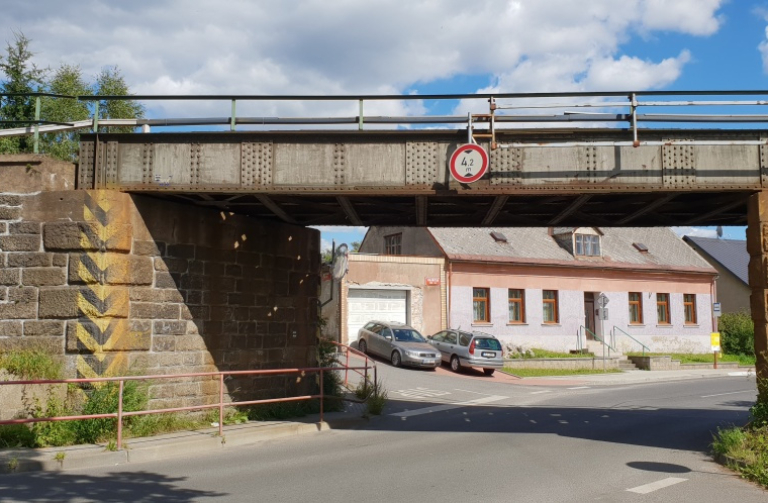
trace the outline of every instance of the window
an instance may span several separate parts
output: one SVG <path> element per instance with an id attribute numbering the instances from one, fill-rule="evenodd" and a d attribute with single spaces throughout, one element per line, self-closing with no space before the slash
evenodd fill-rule
<path id="1" fill-rule="evenodd" d="M 464 347 L 469 346 L 470 342 L 472 339 L 472 334 L 464 332 L 459 332 L 459 345 L 464 346 Z"/>
<path id="2" fill-rule="evenodd" d="M 659 324 L 670 324 L 669 309 L 669 294 L 663 293 L 657 293 L 657 318 Z"/>
<path id="3" fill-rule="evenodd" d="M 558 323 L 558 292 L 553 290 L 543 290 L 543 323 Z"/>
<path id="4" fill-rule="evenodd" d="M 489 288 L 473 288 L 473 316 L 474 322 L 486 323 L 490 322 L 489 303 Z"/>
<path id="5" fill-rule="evenodd" d="M 595 235 L 579 234 L 574 234 L 575 244 L 574 248 L 576 256 L 601 256 L 599 236 Z"/>
<path id="6" fill-rule="evenodd" d="M 401 247 L 402 243 L 402 232 L 397 234 L 389 235 L 384 237 L 385 243 L 385 255 L 402 255 L 402 249 Z"/>
<path id="7" fill-rule="evenodd" d="M 643 324 L 642 300 L 640 292 L 629 292 L 629 320 L 630 324 Z"/>
<path id="8" fill-rule="evenodd" d="M 684 300 L 685 324 L 697 324 L 696 311 L 696 298 L 695 294 L 684 294 Z"/>
<path id="9" fill-rule="evenodd" d="M 509 315 L 509 323 L 525 323 L 524 293 L 524 290 L 520 289 L 508 289 Z"/>

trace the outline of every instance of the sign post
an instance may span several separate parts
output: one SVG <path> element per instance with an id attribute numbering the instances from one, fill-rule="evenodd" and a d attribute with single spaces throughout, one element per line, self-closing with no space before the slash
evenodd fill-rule
<path id="1" fill-rule="evenodd" d="M 717 369 L 717 354 L 721 351 L 720 342 L 720 332 L 711 332 L 711 349 L 714 355 L 714 369 Z"/>
<path id="2" fill-rule="evenodd" d="M 609 302 L 609 300 L 605 294 L 601 293 L 597 298 L 597 302 L 600 307 L 599 312 L 600 326 L 600 330 L 602 339 L 603 347 L 603 371 L 606 372 L 606 354 L 605 356 L 606 345 L 604 329 L 604 322 L 608 317 L 608 312 L 606 307 Z"/>

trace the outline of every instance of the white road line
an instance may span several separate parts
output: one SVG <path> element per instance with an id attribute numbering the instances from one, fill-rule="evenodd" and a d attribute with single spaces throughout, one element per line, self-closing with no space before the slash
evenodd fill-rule
<path id="1" fill-rule="evenodd" d="M 588 389 L 591 387 L 587 386 L 580 386 L 576 387 L 571 387 L 566 389 L 573 390 L 584 389 Z"/>
<path id="2" fill-rule="evenodd" d="M 750 371 L 744 371 L 730 372 L 729 371 L 728 376 L 748 376 L 755 375 L 755 371 L 748 370 Z"/>
<path id="3" fill-rule="evenodd" d="M 669 478 L 663 479 L 656 482 L 651 483 L 626 490 L 629 492 L 633 492 L 639 494 L 647 494 L 663 488 L 665 488 L 685 481 L 689 479 L 670 477 Z"/>
<path id="4" fill-rule="evenodd" d="M 494 395 L 464 402 L 435 406 L 419 409 L 390 414 L 391 416 L 402 417 L 408 417 L 459 408 L 467 406 L 480 405 L 486 403 L 495 402 L 509 398 L 505 396 L 498 396 Z"/>
<path id="5" fill-rule="evenodd" d="M 731 392 L 717 394 L 701 396 L 701 398 L 704 398 L 722 396 L 735 394 L 748 393 L 756 393 L 756 391 L 754 390 L 745 390 L 741 391 Z"/>
<path id="6" fill-rule="evenodd" d="M 552 391 L 550 390 L 544 390 L 540 391 L 532 392 L 530 394 L 534 395 L 539 394 L 549 393 Z"/>

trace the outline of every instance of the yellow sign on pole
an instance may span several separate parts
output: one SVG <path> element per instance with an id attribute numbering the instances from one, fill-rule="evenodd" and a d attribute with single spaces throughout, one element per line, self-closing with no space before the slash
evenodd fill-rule
<path id="1" fill-rule="evenodd" d="M 718 332 L 712 332 L 711 335 L 711 349 L 713 352 L 717 352 L 721 351 L 720 344 L 720 333 Z"/>

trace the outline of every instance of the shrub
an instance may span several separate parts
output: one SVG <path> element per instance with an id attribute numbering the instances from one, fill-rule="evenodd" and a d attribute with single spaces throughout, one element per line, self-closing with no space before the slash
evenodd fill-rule
<path id="1" fill-rule="evenodd" d="M 719 330 L 721 334 L 721 344 L 723 352 L 727 354 L 741 355 L 754 355 L 754 327 L 750 313 L 743 311 L 735 313 L 727 313 L 722 315 L 719 319 Z"/>
<path id="2" fill-rule="evenodd" d="M 115 382 L 108 382 L 85 392 L 88 397 L 83 406 L 82 415 L 92 415 L 118 412 L 119 384 Z M 83 443 L 94 443 L 112 438 L 116 435 L 116 420 L 111 418 L 74 421 L 78 442 Z M 125 381 L 123 392 L 123 412 L 137 411 L 145 409 L 148 400 L 147 387 L 136 381 Z M 123 418 L 125 428 L 130 429 L 132 425 L 138 421 L 139 416 Z"/>

